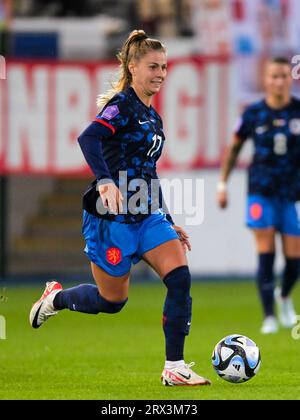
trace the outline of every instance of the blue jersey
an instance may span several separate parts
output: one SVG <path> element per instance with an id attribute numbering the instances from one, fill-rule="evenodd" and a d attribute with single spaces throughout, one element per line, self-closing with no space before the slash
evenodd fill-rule
<path id="1" fill-rule="evenodd" d="M 246 109 L 236 130 L 236 134 L 241 141 L 251 138 L 254 144 L 254 154 L 252 162 L 249 168 L 248 186 L 249 194 L 259 194 L 265 196 L 282 198 L 295 202 L 300 200 L 300 102 L 297 98 L 292 98 L 288 106 L 277 110 L 270 108 L 264 100 L 250 106 Z"/>
<path id="2" fill-rule="evenodd" d="M 152 106 L 148 107 L 139 99 L 133 88 L 129 87 L 124 91 L 117 94 L 111 99 L 97 116 L 95 122 L 103 127 L 102 144 L 103 156 L 110 174 L 111 178 L 120 189 L 124 198 L 124 203 L 130 204 L 130 200 L 139 190 L 142 198 L 137 201 L 135 211 L 128 207 L 124 209 L 124 214 L 115 215 L 106 213 L 100 216 L 108 219 L 125 223 L 133 223 L 141 221 L 151 214 L 151 210 L 162 207 L 162 201 L 161 191 L 157 195 L 151 188 L 151 180 L 158 179 L 156 172 L 156 163 L 161 154 L 165 138 L 161 118 Z M 84 196 L 83 206 L 89 213 L 99 216 L 99 212 L 96 208 L 96 202 L 99 202 L 99 194 L 95 186 L 98 180 L 95 180 Z M 129 190 L 123 188 L 125 184 L 130 186 Z M 120 177 L 120 170 L 123 175 Z M 146 184 L 147 188 L 143 188 Z"/>

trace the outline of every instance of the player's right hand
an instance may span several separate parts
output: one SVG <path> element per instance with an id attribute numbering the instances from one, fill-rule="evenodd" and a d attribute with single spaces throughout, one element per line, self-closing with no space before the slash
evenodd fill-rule
<path id="1" fill-rule="evenodd" d="M 220 208 L 223 209 L 227 208 L 228 204 L 228 193 L 225 191 L 221 192 L 217 192 L 217 202 Z"/>
<path id="2" fill-rule="evenodd" d="M 104 207 L 107 208 L 110 213 L 115 214 L 119 214 L 123 212 L 123 207 L 122 202 L 124 199 L 120 191 L 116 185 L 112 182 L 111 183 L 103 184 L 98 186 L 98 190 Z"/>

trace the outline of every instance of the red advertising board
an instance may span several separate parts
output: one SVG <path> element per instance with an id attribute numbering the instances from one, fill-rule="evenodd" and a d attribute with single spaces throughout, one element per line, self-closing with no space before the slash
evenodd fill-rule
<path id="1" fill-rule="evenodd" d="M 96 103 L 97 95 L 109 88 L 109 82 L 114 79 L 117 68 L 115 63 L 35 62 L 22 62 L 15 61 L 7 63 L 6 80 L 0 80 L 0 173 L 15 174 L 72 174 L 81 175 L 89 172 L 77 143 L 77 137 L 97 114 Z M 163 88 L 154 100 L 154 106 L 163 118 L 166 138 L 165 150 L 160 161 L 160 169 L 189 169 L 218 166 L 224 145 L 227 141 L 236 117 L 236 105 L 232 99 L 232 68 L 229 60 L 218 58 L 189 57 L 184 59 L 172 60 L 168 63 L 168 74 Z"/>

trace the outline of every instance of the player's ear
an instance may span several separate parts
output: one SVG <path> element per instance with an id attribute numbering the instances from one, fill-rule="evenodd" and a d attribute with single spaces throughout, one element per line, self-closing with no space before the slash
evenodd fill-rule
<path id="1" fill-rule="evenodd" d="M 130 62 L 128 66 L 129 71 L 133 77 L 135 74 L 135 66 L 134 62 Z"/>

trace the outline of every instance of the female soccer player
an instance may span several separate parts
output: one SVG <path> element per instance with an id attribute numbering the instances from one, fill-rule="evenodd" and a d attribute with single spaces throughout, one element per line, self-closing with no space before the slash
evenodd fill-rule
<path id="1" fill-rule="evenodd" d="M 235 165 L 239 153 L 246 139 L 252 138 L 255 149 L 253 160 L 249 168 L 248 185 L 247 225 L 253 230 L 258 257 L 257 281 L 264 312 L 264 319 L 261 331 L 264 334 L 276 333 L 278 329 L 278 322 L 275 315 L 274 302 L 274 278 L 273 269 L 275 254 L 275 241 L 276 233 L 280 233 L 285 261 L 285 266 L 282 282 L 282 287 L 275 290 L 275 296 L 278 306 L 280 324 L 286 328 L 291 328 L 296 322 L 296 315 L 290 295 L 299 275 L 300 241 L 300 101 L 291 96 L 292 77 L 290 64 L 288 60 L 279 57 L 270 60 L 266 66 L 264 79 L 266 94 L 265 99 L 248 107 L 243 114 L 224 159 L 221 174 L 221 179 L 218 186 L 218 203 L 221 208 L 225 208 L 228 202 L 227 183 L 230 174 Z"/>
<path id="2" fill-rule="evenodd" d="M 152 194 L 153 181 L 157 184 L 156 163 L 161 154 L 163 145 L 165 140 L 161 118 L 151 105 L 153 96 L 158 93 L 167 73 L 166 48 L 157 40 L 148 38 L 143 30 L 134 30 L 124 44 L 118 57 L 120 61 L 120 77 L 113 90 L 97 98 L 101 109 L 95 120 L 79 137 L 79 143 L 86 160 L 95 175 L 96 179 L 84 195 L 83 233 L 86 243 L 85 252 L 91 261 L 91 267 L 96 286 L 85 284 L 66 290 L 57 282 L 48 283 L 43 295 L 39 301 L 33 305 L 30 315 L 30 324 L 37 329 L 51 316 L 64 309 L 94 314 L 101 312 L 114 314 L 120 311 L 127 301 L 131 263 L 137 263 L 142 258 L 156 271 L 166 285 L 167 293 L 163 313 L 163 327 L 166 343 L 166 359 L 161 378 L 164 385 L 207 385 L 211 382 L 192 371 L 193 363 L 186 364 L 183 356 L 185 336 L 189 333 L 191 322 L 192 300 L 190 294 L 191 278 L 185 253 L 190 247 L 188 236 L 182 228 L 174 225 L 170 216 L 162 211 L 162 196 L 160 188 L 156 188 L 157 194 Z"/>

